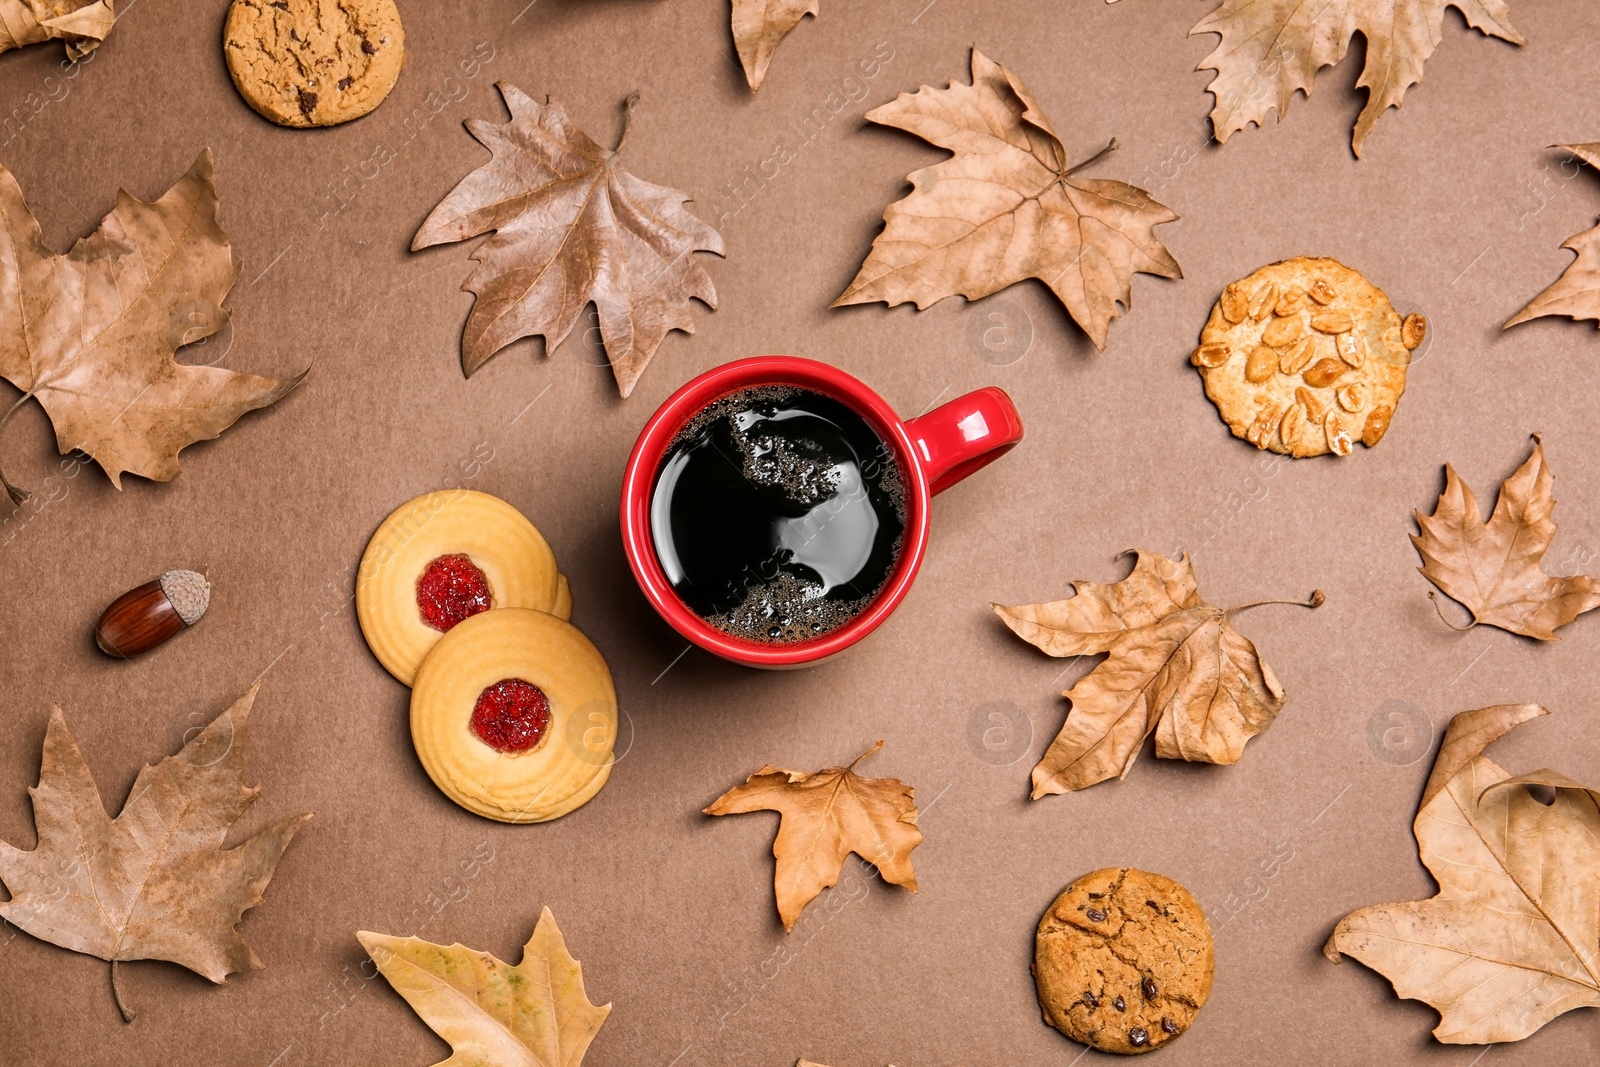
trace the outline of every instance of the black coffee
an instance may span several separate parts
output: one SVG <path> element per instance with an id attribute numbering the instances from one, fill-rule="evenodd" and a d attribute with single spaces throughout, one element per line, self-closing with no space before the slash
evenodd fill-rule
<path id="1" fill-rule="evenodd" d="M 764 386 L 740 391 L 715 401 L 691 420 L 670 445 L 657 477 L 651 504 L 651 526 L 658 559 L 678 596 L 694 611 L 723 632 L 763 643 L 789 643 L 816 638 L 851 620 L 883 588 L 897 560 L 905 524 L 904 484 L 891 452 L 867 422 L 844 404 L 816 392 L 788 386 Z"/>

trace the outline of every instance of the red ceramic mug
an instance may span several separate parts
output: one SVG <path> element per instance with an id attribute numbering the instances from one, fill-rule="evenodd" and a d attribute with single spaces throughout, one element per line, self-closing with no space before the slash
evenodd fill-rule
<path id="1" fill-rule="evenodd" d="M 971 392 L 921 416 L 903 421 L 877 393 L 848 373 L 823 362 L 790 356 L 761 356 L 734 361 L 700 375 L 675 392 L 647 422 L 628 460 L 621 492 L 621 526 L 625 555 L 645 596 L 668 623 L 692 643 L 723 658 L 749 666 L 780 669 L 810 665 L 842 652 L 880 625 L 903 600 L 917 574 L 927 547 L 931 498 L 997 458 L 1020 441 L 1024 430 L 1013 402 L 1001 389 L 990 387 Z M 900 553 L 880 593 L 848 622 L 812 640 L 766 645 L 724 632 L 703 619 L 679 599 L 660 564 L 651 531 L 650 508 L 658 473 L 671 443 L 688 421 L 718 398 L 763 385 L 787 385 L 818 392 L 848 406 L 871 426 L 895 457 L 906 490 L 906 517 Z"/>

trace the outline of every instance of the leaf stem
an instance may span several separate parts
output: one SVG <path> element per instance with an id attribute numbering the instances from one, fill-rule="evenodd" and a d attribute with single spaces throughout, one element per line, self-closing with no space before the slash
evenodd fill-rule
<path id="1" fill-rule="evenodd" d="M 619 153 L 628 135 L 634 110 L 640 98 L 640 92 L 636 90 L 625 99 L 623 106 L 624 110 L 622 129 L 616 145 L 613 150 L 613 154 Z"/>
<path id="2" fill-rule="evenodd" d="M 1120 147 L 1119 142 L 1113 136 L 1104 148 L 1089 158 L 1069 168 L 1063 173 L 1063 177 L 1070 176 L 1078 171 L 1090 166 Z"/>
<path id="3" fill-rule="evenodd" d="M 1464 632 L 1473 628 L 1477 625 L 1477 619 L 1475 618 L 1465 626 L 1458 626 L 1444 616 L 1435 591 L 1431 590 L 1427 594 L 1442 622 L 1457 632 Z"/>
<path id="4" fill-rule="evenodd" d="M 1224 614 L 1233 614 L 1256 607 L 1270 605 L 1279 605 L 1298 606 L 1313 609 L 1319 608 L 1327 601 L 1323 590 L 1317 589 L 1305 600 L 1269 599 L 1251 602 L 1228 609 Z"/>
<path id="5" fill-rule="evenodd" d="M 872 748 L 863 753 L 849 764 L 846 770 L 853 770 L 855 766 L 863 760 L 879 751 L 884 745 L 884 740 L 880 739 L 876 743 Z"/>
<path id="6" fill-rule="evenodd" d="M 5 476 L 0 470 L 0 483 L 13 503 L 20 506 L 32 495 L 26 490 L 13 484 Z M 26 402 L 34 396 L 33 392 L 27 390 L 0 417 L 0 433 L 17 410 L 21 408 Z"/>
<path id="7" fill-rule="evenodd" d="M 136 1017 L 136 1013 L 126 1005 L 123 999 L 118 979 L 117 960 L 113 959 L 111 963 L 111 982 L 114 1000 L 125 1022 L 130 1024 Z"/>

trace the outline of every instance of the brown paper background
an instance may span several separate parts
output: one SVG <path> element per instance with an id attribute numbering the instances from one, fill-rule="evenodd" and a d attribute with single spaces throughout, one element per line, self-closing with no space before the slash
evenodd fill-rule
<path id="1" fill-rule="evenodd" d="M 1081 1050 L 1041 1024 L 1028 971 L 1034 922 L 1065 882 L 1101 865 L 1137 864 L 1189 884 L 1217 927 L 1216 990 L 1190 1034 L 1158 1057 L 1167 1063 L 1473 1064 L 1484 1050 L 1435 1044 L 1436 1015 L 1355 962 L 1334 968 L 1318 952 L 1334 921 L 1358 905 L 1430 895 L 1409 827 L 1430 760 L 1418 739 L 1369 744 L 1369 725 L 1406 701 L 1438 731 L 1454 712 L 1502 701 L 1541 701 L 1554 712 L 1490 750 L 1510 769 L 1550 766 L 1595 783 L 1599 620 L 1583 618 L 1546 646 L 1488 629 L 1453 634 L 1435 617 L 1406 534 L 1452 462 L 1485 503 L 1543 430 L 1560 502 L 1552 571 L 1600 570 L 1600 468 L 1592 460 L 1597 339 L 1589 326 L 1547 319 L 1501 334 L 1498 326 L 1568 264 L 1559 242 L 1593 223 L 1600 184 L 1543 146 L 1599 138 L 1592 109 L 1600 8 L 1567 0 L 1515 0 L 1526 49 L 1482 38 L 1451 11 L 1425 81 L 1380 122 L 1361 163 L 1349 154 L 1360 46 L 1278 125 L 1207 146 L 1209 38 L 1184 36 L 1212 4 L 1195 0 L 826 3 L 782 44 L 763 93 L 752 99 L 735 67 L 724 2 L 552 0 L 403 5 L 411 57 L 393 97 L 369 118 L 327 131 L 284 131 L 254 116 L 231 89 L 218 43 L 225 4 L 145 0 L 125 9 L 108 44 L 66 81 L 59 44 L 0 56 L 0 98 L 14 109 L 0 147 L 56 249 L 89 231 L 123 189 L 153 199 L 210 145 L 241 278 L 230 299 L 234 325 L 189 358 L 276 375 L 313 365 L 302 389 L 184 456 L 184 474 L 169 486 L 131 479 L 119 495 L 94 468 L 66 477 L 36 405 L 6 428 L 5 469 L 39 496 L 0 522 L 0 839 L 32 847 L 31 785 L 51 703 L 61 703 L 113 811 L 137 773 L 262 676 L 247 763 L 264 792 L 232 840 L 299 810 L 315 811 L 242 931 L 268 965 L 217 987 L 170 963 L 133 963 L 122 980 L 140 1019 L 125 1026 L 110 1003 L 106 964 L 0 928 L 0 1059 L 9 1064 L 429 1064 L 448 1052 L 397 995 L 363 971 L 358 927 L 462 942 L 515 960 L 543 905 L 553 908 L 596 1001 L 616 1005 L 588 1064 L 789 1066 L 799 1055 L 844 1067 L 1074 1063 Z M 1022 410 L 1028 438 L 1011 456 L 940 498 L 922 577 L 891 623 L 841 661 L 801 673 L 759 674 L 694 653 L 647 608 L 622 560 L 615 502 L 625 455 L 654 406 L 697 371 L 761 351 L 810 354 L 856 372 L 908 416 L 982 384 L 1006 387 Z M 350 604 L 352 571 L 369 534 L 393 506 L 453 479 L 511 500 L 541 527 L 573 582 L 577 622 L 609 657 L 634 740 L 608 786 L 589 806 L 549 826 L 501 826 L 454 808 L 423 775 L 407 739 L 407 694 L 365 651 Z M 460 120 L 504 118 L 494 80 L 558 96 L 598 140 L 613 139 L 626 93 L 643 92 L 624 162 L 643 178 L 689 191 L 727 237 L 727 261 L 706 258 L 721 305 L 666 341 L 632 399 L 619 402 L 599 349 L 580 330 L 551 356 L 523 341 L 465 381 L 458 364 L 470 245 L 406 250 L 429 207 L 485 157 Z M 899 91 L 965 77 L 973 42 L 1025 78 L 1078 159 L 1117 135 L 1124 147 L 1093 173 L 1139 182 L 1183 217 L 1160 231 L 1187 279 L 1135 281 L 1133 309 L 1097 354 L 1042 286 L 1023 284 L 976 306 L 826 309 L 852 276 L 909 171 L 943 154 L 860 116 Z M 1230 769 L 1141 760 L 1125 782 L 1028 803 L 1027 772 L 1064 718 L 1059 692 L 1089 667 L 1050 661 L 1005 633 L 986 605 L 1063 597 L 1072 578 L 1119 579 L 1122 549 L 1193 550 L 1204 593 L 1218 604 L 1327 590 L 1325 609 L 1265 608 L 1240 617 L 1291 695 L 1281 719 Z M 1227 434 L 1184 360 L 1220 286 L 1263 263 L 1296 254 L 1336 255 L 1434 324 L 1387 440 L 1350 458 L 1277 463 Z M 888 743 L 865 769 L 913 783 L 923 810 L 916 896 L 859 876 L 812 904 L 810 926 L 785 938 L 771 902 L 772 814 L 710 820 L 698 809 L 765 761 L 806 770 L 850 759 L 880 737 Z M 90 623 L 116 593 L 177 565 L 208 569 L 216 599 L 203 624 L 145 659 L 113 663 L 92 650 Z M 1573 1064 L 1593 1059 L 1597 1020 L 1585 1010 L 1482 1057 L 1487 1064 Z M 994 701 L 1025 725 L 1002 757 L 967 739 Z M 796 156 L 742 206 L 725 189 L 783 140 Z M 844 108 L 803 145 L 790 126 L 837 91 Z M 843 81 L 879 44 L 893 56 L 864 84 Z"/>

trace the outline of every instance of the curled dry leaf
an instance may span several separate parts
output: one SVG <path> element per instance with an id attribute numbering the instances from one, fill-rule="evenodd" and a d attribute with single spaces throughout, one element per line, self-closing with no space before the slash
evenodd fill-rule
<path id="1" fill-rule="evenodd" d="M 806 15 L 817 16 L 819 0 L 732 0 L 731 26 L 741 64 L 752 92 L 759 91 L 764 81 L 767 70 L 779 43 Z"/>
<path id="2" fill-rule="evenodd" d="M 1446 466 L 1446 485 L 1432 516 L 1414 513 L 1420 532 L 1410 537 L 1423 561 L 1421 573 L 1438 588 L 1472 612 L 1472 625 L 1484 623 L 1539 640 L 1557 640 L 1553 630 L 1600 605 L 1600 583 L 1587 576 L 1553 577 L 1542 571 L 1542 560 L 1554 537 L 1552 476 L 1545 462 L 1541 439 L 1536 434 L 1530 458 L 1503 483 L 1490 519 L 1485 522 L 1475 495 L 1450 466 Z"/>
<path id="3" fill-rule="evenodd" d="M 52 419 L 60 452 L 82 450 L 96 461 L 120 490 L 123 471 L 166 482 L 180 474 L 178 452 L 192 443 L 217 437 L 245 413 L 274 403 L 304 378 L 274 379 L 215 367 L 178 364 L 176 349 L 216 333 L 229 319 L 221 304 L 239 274 L 220 223 L 210 149 L 199 155 L 189 172 L 156 201 L 148 204 L 120 191 L 117 205 L 95 231 L 62 256 L 51 253 L 13 175 L 0 166 L 0 374 L 25 392 L 0 419 L 0 426 L 32 396 Z M 6 480 L 5 488 L 19 504 L 28 494 Z"/>
<path id="4" fill-rule="evenodd" d="M 0 876 L 12 898 L 0 904 L 0 917 L 37 937 L 68 949 L 112 961 L 113 992 L 126 1020 L 134 1018 L 117 988 L 116 961 L 160 959 L 180 964 L 219 984 L 231 973 L 263 966 L 236 929 L 244 912 L 260 903 L 281 854 L 310 814 L 291 816 L 228 850 L 221 847 L 230 827 L 252 804 L 261 790 L 243 785 L 244 733 L 259 683 L 191 739 L 178 754 L 141 768 L 120 814 L 113 820 L 106 815 L 92 775 L 57 706 L 53 711 L 45 738 L 39 784 L 30 791 L 39 843 L 29 852 L 0 841 Z"/>
<path id="5" fill-rule="evenodd" d="M 945 90 L 926 86 L 866 113 L 867 120 L 899 128 L 953 153 L 953 158 L 911 173 L 912 193 L 886 210 L 884 226 L 858 274 L 833 306 L 882 301 L 892 306 L 911 301 L 920 309 L 954 294 L 974 301 L 1031 277 L 1046 283 L 1098 348 L 1104 348 L 1110 323 L 1131 301 L 1131 280 L 1136 272 L 1181 278 L 1180 267 L 1154 233 L 1154 228 L 1179 217 L 1138 188 L 1115 180 L 1076 178 L 1075 172 L 1099 160 L 1116 142 L 1081 164 L 1069 165 L 1066 149 L 1025 85 L 1010 71 L 973 50 L 971 86 L 953 82 Z"/>
<path id="6" fill-rule="evenodd" d="M 1215 137 L 1220 142 L 1252 123 L 1263 126 L 1274 109 L 1281 120 L 1297 90 L 1310 96 L 1317 71 L 1343 61 L 1356 31 L 1366 39 L 1366 61 L 1356 86 L 1368 88 L 1368 99 L 1356 123 L 1351 142 L 1358 158 L 1366 139 L 1385 110 L 1400 107 L 1407 89 L 1421 81 L 1424 65 L 1440 42 L 1446 8 L 1456 7 L 1471 27 L 1515 44 L 1526 42 L 1511 24 L 1506 0 L 1318 0 L 1226 0 L 1191 29 L 1190 36 L 1216 32 L 1222 40 L 1197 69 L 1215 69 L 1218 74 L 1208 87 L 1216 101 L 1211 115 Z"/>
<path id="7" fill-rule="evenodd" d="M 1270 725 L 1285 703 L 1283 688 L 1253 644 L 1232 627 L 1229 614 L 1255 605 L 1223 610 L 1201 599 L 1190 559 L 1139 550 L 1132 574 L 1110 586 L 1086 581 L 1074 583 L 1076 595 L 1063 601 L 1012 607 L 993 604 L 994 611 L 1017 635 L 1054 657 L 1109 653 L 1108 658 L 1065 693 L 1072 706 L 1063 728 L 1032 773 L 1032 799 L 1084 788 L 1113 777 L 1126 777 L 1147 738 L 1155 734 L 1157 757 L 1218 764 L 1236 763 L 1249 739 Z M 1325 601 L 1320 589 L 1304 605 L 1315 609 Z"/>
<path id="8" fill-rule="evenodd" d="M 112 0 L 0 0 L 0 53 L 15 48 L 56 39 L 62 40 L 69 58 L 75 61 L 94 51 L 110 32 L 116 18 Z"/>
<path id="9" fill-rule="evenodd" d="M 1536 704 L 1494 706 L 1457 715 L 1448 727 L 1414 823 L 1419 855 L 1440 886 L 1432 899 L 1363 907 L 1341 919 L 1323 950 L 1335 964 L 1348 953 L 1389 979 L 1400 997 L 1425 1001 L 1441 1013 L 1433 1036 L 1446 1043 L 1484 1043 L 1521 1040 L 1564 1012 L 1582 1006 L 1600 1006 L 1600 794 L 1549 769 L 1515 778 L 1482 754 L 1485 747 L 1518 725 L 1548 712 Z"/>
<path id="10" fill-rule="evenodd" d="M 1600 319 L 1600 224 L 1568 239 L 1561 247 L 1574 251 L 1576 256 L 1559 278 L 1504 324 L 1503 329 L 1541 316 L 1565 316 L 1575 320 Z M 1566 150 L 1592 167 L 1600 167 L 1600 142 L 1551 146 Z"/>
<path id="11" fill-rule="evenodd" d="M 360 930 L 356 936 L 390 984 L 440 1037 L 450 1044 L 455 1054 L 440 1063 L 481 1067 L 578 1067 L 611 1010 L 611 1005 L 596 1006 L 587 999 L 580 963 L 571 956 L 549 909 L 545 907 L 516 967 L 459 943 L 444 947 L 415 937 L 399 937 Z"/>
<path id="12" fill-rule="evenodd" d="M 461 181 L 432 211 L 414 238 L 412 250 L 493 233 L 472 255 L 478 265 L 463 286 L 477 296 L 462 335 L 462 366 L 468 377 L 503 347 L 522 337 L 544 336 L 548 352 L 561 344 L 591 301 L 597 309 L 601 338 L 622 396 L 627 398 L 668 331 L 694 332 L 690 299 L 716 307 L 714 283 L 693 258 L 693 252 L 724 252 L 721 235 L 686 209 L 686 194 L 641 181 L 617 164 L 628 123 L 615 150 L 601 147 L 574 124 L 560 104 L 549 98 L 542 104 L 503 82 L 498 87 L 512 118 L 504 124 L 469 119 L 467 128 L 494 156 Z M 636 93 L 625 102 L 628 117 L 637 99 Z"/>
<path id="13" fill-rule="evenodd" d="M 924 840 L 917 823 L 913 789 L 896 779 L 868 779 L 855 774 L 854 766 L 883 747 L 882 740 L 846 767 L 830 767 L 810 774 L 764 766 L 703 810 L 708 815 L 721 815 L 759 810 L 776 810 L 782 815 L 773 850 L 776 859 L 775 890 L 778 909 L 786 930 L 792 930 L 805 906 L 823 890 L 837 883 L 844 860 L 852 851 L 873 865 L 884 881 L 917 891 L 910 852 Z"/>

